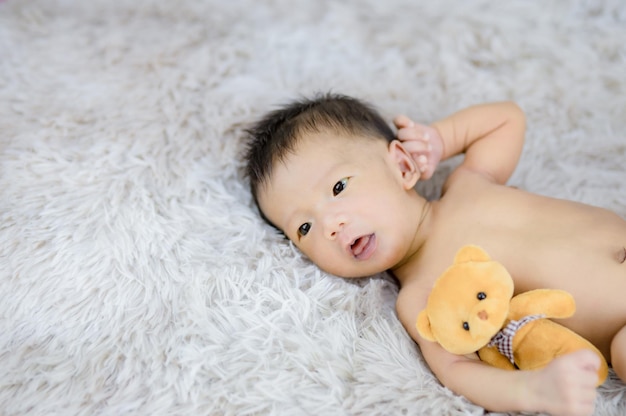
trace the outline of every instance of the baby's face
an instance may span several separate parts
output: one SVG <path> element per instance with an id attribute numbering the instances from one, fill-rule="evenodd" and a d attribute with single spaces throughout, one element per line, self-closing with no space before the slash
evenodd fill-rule
<path id="1" fill-rule="evenodd" d="M 275 166 L 268 184 L 259 191 L 258 199 L 261 210 L 307 256 L 324 271 L 343 277 L 360 277 L 372 275 L 390 268 L 402 261 L 407 254 L 415 234 L 407 224 L 407 216 L 416 216 L 410 203 L 414 182 L 408 183 L 398 160 L 398 152 L 402 153 L 401 144 L 389 145 L 386 141 L 367 138 L 329 138 L 324 136 L 331 133 L 321 133 L 302 138 L 293 154 L 289 154 L 284 163 L 279 163 Z"/>

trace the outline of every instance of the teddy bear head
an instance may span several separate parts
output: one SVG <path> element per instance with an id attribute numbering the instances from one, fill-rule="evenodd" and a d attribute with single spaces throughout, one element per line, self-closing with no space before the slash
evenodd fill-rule
<path id="1" fill-rule="evenodd" d="M 462 355 L 474 352 L 485 346 L 502 327 L 508 316 L 510 302 L 513 295 L 513 280 L 505 268 L 499 263 L 493 260 L 478 246 L 463 246 L 456 255 L 453 263 L 436 281 L 427 301 L 427 307 L 419 313 L 416 326 L 421 336 L 428 340 L 437 342 L 445 349 L 452 353 Z"/>

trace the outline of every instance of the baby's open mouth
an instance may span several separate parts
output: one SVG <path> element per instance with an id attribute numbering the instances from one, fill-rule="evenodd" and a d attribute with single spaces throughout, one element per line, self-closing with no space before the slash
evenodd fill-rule
<path id="1" fill-rule="evenodd" d="M 376 247 L 376 238 L 374 234 L 363 236 L 356 239 L 351 245 L 351 250 L 354 257 L 360 260 L 366 259 L 370 257 Z"/>

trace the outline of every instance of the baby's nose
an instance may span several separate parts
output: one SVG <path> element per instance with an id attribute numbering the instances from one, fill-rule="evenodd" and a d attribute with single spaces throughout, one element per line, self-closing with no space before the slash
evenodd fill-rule
<path id="1" fill-rule="evenodd" d="M 337 237 L 337 233 L 343 228 L 344 224 L 343 222 L 340 222 L 328 227 L 326 233 L 329 239 L 334 239 Z"/>
<path id="2" fill-rule="evenodd" d="M 330 239 L 335 239 L 346 223 L 345 218 L 341 215 L 336 214 L 332 215 L 326 215 L 324 223 L 326 237 Z"/>

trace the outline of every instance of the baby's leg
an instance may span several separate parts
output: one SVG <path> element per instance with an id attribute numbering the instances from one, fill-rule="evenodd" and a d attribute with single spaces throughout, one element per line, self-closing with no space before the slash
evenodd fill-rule
<path id="1" fill-rule="evenodd" d="M 615 372 L 620 378 L 624 382 L 626 383 L 626 326 L 623 326 L 614 337 L 611 343 L 611 360 L 612 366 Z"/>

